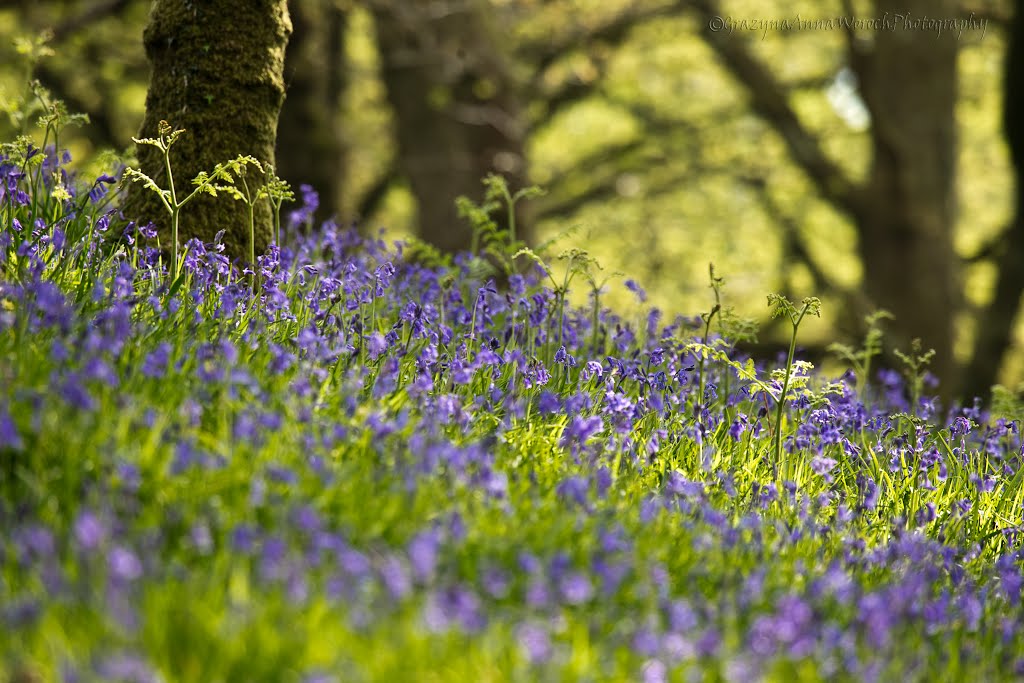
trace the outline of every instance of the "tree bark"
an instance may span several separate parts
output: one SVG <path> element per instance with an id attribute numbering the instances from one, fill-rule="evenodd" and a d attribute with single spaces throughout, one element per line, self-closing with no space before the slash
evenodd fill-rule
<path id="1" fill-rule="evenodd" d="M 748 92 L 753 110 L 777 131 L 792 158 L 827 201 L 850 218 L 858 232 L 860 257 L 864 268 L 863 297 L 846 297 L 851 309 L 860 309 L 865 305 L 887 309 L 897 317 L 887 326 L 889 347 L 908 349 L 913 338 L 921 338 L 924 347 L 936 350 L 930 369 L 941 380 L 941 397 L 951 399 L 957 375 L 953 351 L 953 321 L 958 306 L 958 266 L 953 249 L 952 234 L 956 216 L 955 193 L 956 126 L 955 120 L 957 37 L 953 30 L 940 33 L 913 22 L 928 17 L 950 18 L 958 15 L 955 0 L 875 0 L 875 16 L 894 22 L 866 37 L 849 30 L 850 62 L 860 84 L 861 95 L 871 115 L 872 162 L 869 181 L 855 184 L 841 167 L 826 154 L 816 135 L 806 127 L 792 106 L 786 88 L 754 54 L 743 39 L 726 31 L 711 31 L 711 22 L 724 14 L 716 0 L 690 0 L 704 27 L 702 37 Z"/>
<path id="2" fill-rule="evenodd" d="M 283 74 L 285 49 L 291 29 L 286 0 L 156 0 L 143 39 L 152 70 L 140 137 L 156 137 L 159 120 L 187 131 L 171 149 L 172 170 L 179 198 L 191 192 L 191 179 L 201 171 L 210 171 L 215 165 L 246 154 L 273 165 L 278 118 L 284 96 Z M 195 237 L 210 242 L 218 231 L 225 230 L 225 245 L 229 256 L 248 256 L 249 232 L 246 211 L 241 204 L 223 196 L 201 196 L 182 210 L 179 242 Z M 137 183 L 131 186 L 124 211 L 131 218 L 155 223 L 165 247 L 170 244 L 169 219 L 154 193 Z M 167 182 L 160 151 L 148 145 L 138 145 L 140 169 L 164 188 Z M 255 246 L 257 254 L 265 250 L 271 240 L 272 218 L 268 202 L 259 202 L 256 209 Z"/>
<path id="3" fill-rule="evenodd" d="M 342 210 L 343 192 L 346 185 L 346 145 L 339 118 L 342 95 L 346 84 L 344 32 L 346 13 L 333 3 L 326 3 L 321 0 L 290 0 L 289 11 L 293 26 L 293 33 L 286 52 L 285 65 L 286 98 L 280 115 L 277 150 L 278 175 L 297 188 L 303 183 L 311 186 L 319 193 L 320 205 L 313 218 L 316 225 Z"/>
<path id="4" fill-rule="evenodd" d="M 1012 344 L 1012 335 L 1019 312 L 1021 296 L 1024 291 L 1024 0 L 1014 2 L 1014 16 L 1009 26 L 1008 42 L 1004 65 L 1003 129 L 1015 175 L 1015 208 L 1011 223 L 997 247 L 996 259 L 998 274 L 993 299 L 978 320 L 973 353 L 962 382 L 962 395 L 966 398 L 977 396 L 988 399 L 993 385 L 997 382 L 1002 359 Z"/>
<path id="5" fill-rule="evenodd" d="M 393 110 L 398 151 L 398 168 L 408 181 L 417 204 L 419 236 L 442 249 L 451 253 L 470 247 L 473 231 L 456 212 L 455 199 L 462 194 L 478 201 L 483 193 L 482 178 L 491 172 L 505 176 L 513 193 L 525 185 L 527 174 L 523 124 L 519 106 L 516 83 L 507 64 L 497 31 L 488 22 L 486 3 L 475 0 L 453 3 L 440 12 L 437 3 L 403 0 L 378 0 L 373 7 L 384 84 Z M 533 229 L 526 205 L 517 205 L 517 238 L 530 241 Z"/>
<path id="6" fill-rule="evenodd" d="M 870 48 L 859 50 L 857 41 L 852 43 L 852 63 L 859 79 L 862 97 L 871 115 L 872 160 L 869 177 L 860 202 L 857 221 L 866 295 L 878 306 L 892 312 L 896 318 L 889 327 L 890 341 L 907 350 L 912 337 L 920 337 L 924 348 L 936 350 L 930 369 L 941 379 L 940 394 L 947 399 L 953 396 L 956 368 L 953 354 L 954 316 L 958 306 L 958 271 L 952 238 L 956 215 L 955 195 L 956 137 L 955 116 L 958 42 L 954 31 L 942 33 L 900 25 L 894 30 L 875 30 Z M 955 17 L 958 7 L 953 0 L 875 0 L 876 16 Z"/>

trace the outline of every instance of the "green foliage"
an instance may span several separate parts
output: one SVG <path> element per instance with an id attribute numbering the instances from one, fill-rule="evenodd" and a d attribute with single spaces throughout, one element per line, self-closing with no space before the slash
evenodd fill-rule
<path id="1" fill-rule="evenodd" d="M 523 188 L 512 194 L 503 176 L 491 174 L 482 180 L 486 189 L 483 201 L 480 205 L 463 196 L 456 199 L 459 215 L 468 221 L 473 231 L 473 237 L 469 252 L 477 256 L 475 274 L 483 275 L 497 267 L 505 277 L 517 272 L 516 256 L 524 255 L 525 242 L 517 238 L 515 208 L 516 204 L 523 199 L 542 195 L 544 190 L 535 186 Z M 495 212 L 505 211 L 505 223 L 502 227 L 494 217 Z"/>
<path id="2" fill-rule="evenodd" d="M 879 310 L 865 316 L 866 335 L 861 348 L 855 349 L 845 344 L 839 343 L 832 343 L 828 348 L 850 364 L 857 379 L 858 390 L 862 400 L 867 400 L 867 391 L 870 381 L 870 374 L 872 358 L 882 353 L 884 333 L 880 326 L 880 321 L 893 318 L 892 314 L 884 310 Z"/>
<path id="3" fill-rule="evenodd" d="M 52 99 L 48 91 L 33 79 L 26 95 L 14 101 L 15 120 L 23 123 L 35 112 L 42 112 L 36 123 L 42 130 L 41 147 L 37 146 L 31 136 L 23 134 L 17 136 L 14 141 L 0 144 L 0 157 L 31 179 L 28 184 L 30 201 L 29 213 L 25 218 L 28 225 L 37 225 L 40 221 L 51 229 L 62 219 L 72 205 L 72 196 L 65 182 L 66 174 L 57 169 L 45 170 L 45 149 L 51 144 L 55 150 L 60 148 L 62 133 L 69 127 L 82 125 L 88 122 L 88 116 L 69 113 L 64 102 Z M 99 204 L 88 204 L 84 198 L 78 202 L 77 211 L 94 220 L 106 205 L 110 198 Z M 14 230 L 15 212 L 9 208 L 0 224 L 0 229 Z M 91 226 L 80 231 L 70 229 L 67 236 L 76 240 L 88 231 L 90 247 L 92 243 Z M 41 45 L 27 44 L 23 48 L 30 51 L 39 50 L 39 54 L 45 54 Z"/>
<path id="4" fill-rule="evenodd" d="M 791 333 L 789 349 L 785 367 L 782 373 L 781 388 L 776 399 L 775 426 L 775 456 L 774 465 L 778 468 L 782 463 L 782 425 L 785 403 L 793 376 L 793 368 L 810 370 L 809 364 L 796 366 L 795 361 L 796 340 L 799 327 L 805 316 L 809 314 L 820 317 L 820 301 L 814 297 L 804 298 L 799 309 L 783 295 L 771 293 L 768 297 L 768 304 L 772 311 L 772 317 L 784 317 L 788 319 L 791 325 Z M 786 464 L 788 469 L 788 460 Z"/>
<path id="5" fill-rule="evenodd" d="M 1002 417 L 1008 422 L 1024 423 L 1024 383 L 1013 389 L 1000 385 L 993 386 L 991 406 L 990 410 L 993 417 Z"/>
<path id="6" fill-rule="evenodd" d="M 289 184 L 277 175 L 272 165 L 264 163 L 265 173 L 264 182 L 258 191 L 258 195 L 267 198 L 271 205 L 272 209 L 275 242 L 279 247 L 283 244 L 281 230 L 281 208 L 284 202 L 294 202 L 295 195 Z M 253 228 L 251 227 L 250 241 L 254 246 L 254 239 Z"/>
<path id="7" fill-rule="evenodd" d="M 40 113 L 45 117 L 48 113 L 47 101 L 51 98 L 33 74 L 38 64 L 43 60 L 54 55 L 54 51 L 48 46 L 51 36 L 48 31 L 36 36 L 16 36 L 13 41 L 17 64 L 12 66 L 20 67 L 21 74 L 17 82 L 27 85 L 19 95 L 13 97 L 0 90 L 0 108 L 7 116 L 15 132 L 20 135 L 28 134 L 30 122 L 35 114 Z"/>
<path id="8" fill-rule="evenodd" d="M 425 267 L 435 269 L 449 269 L 452 265 L 452 255 L 443 252 L 435 246 L 415 236 L 404 239 L 403 257 L 409 262 L 423 265 Z"/>
<path id="9" fill-rule="evenodd" d="M 201 171 L 192 179 L 193 191 L 179 200 L 175 187 L 170 156 L 171 148 L 185 131 L 181 129 L 174 129 L 164 120 L 158 124 L 158 138 L 132 138 L 137 144 L 155 146 L 160 152 L 163 159 L 167 182 L 167 189 L 162 188 L 150 177 L 140 170 L 130 167 L 125 169 L 124 181 L 139 183 L 156 194 L 171 218 L 172 238 L 172 260 L 175 276 L 180 272 L 179 243 L 180 211 L 199 195 L 206 194 L 216 198 L 219 192 L 243 203 L 246 207 L 249 229 L 249 262 L 255 268 L 256 261 L 255 246 L 255 221 L 254 214 L 256 202 L 262 199 L 268 200 L 273 210 L 275 233 L 280 241 L 280 208 L 282 203 L 293 199 L 294 195 L 287 183 L 275 175 L 270 165 L 266 167 L 250 155 L 240 155 L 232 160 L 217 164 L 211 172 Z M 251 187 L 247 179 L 247 170 L 251 165 L 261 174 L 259 186 Z"/>
<path id="10" fill-rule="evenodd" d="M 967 420 L 942 429 L 909 414 L 859 440 L 795 446 L 781 468 L 771 457 L 783 435 L 857 405 L 843 388 L 823 386 L 798 359 L 765 376 L 712 331 L 724 316 L 723 280 L 708 269 L 715 300 L 692 341 L 682 328 L 591 350 L 585 334 L 590 312 L 572 309 L 554 293 L 585 277 L 593 288 L 599 266 L 585 250 L 565 249 L 558 264 L 525 274 L 522 302 L 495 295 L 459 270 L 424 275 L 372 241 L 344 256 L 327 237 L 298 246 L 303 253 L 329 255 L 323 262 L 270 268 L 260 292 L 241 285 L 237 271 L 189 261 L 176 279 L 139 254 L 139 241 L 96 259 L 83 250 L 54 248 L 49 234 L 17 234 L 8 254 L 31 253 L 0 281 L 0 383 L 12 389 L 0 406 L 0 510 L 13 526 L 0 545 L 0 581 L 13 600 L 0 613 L 0 676 L 57 679 L 67 671 L 108 681 L 125 661 L 169 681 L 301 680 L 328 673 L 344 680 L 637 680 L 652 666 L 649 641 L 705 643 L 707 654 L 661 651 L 673 676 L 722 680 L 759 638 L 802 627 L 814 649 L 757 652 L 758 670 L 781 679 L 855 679 L 868 661 L 901 681 L 910 672 L 946 672 L 999 680 L 1012 672 L 1024 640 L 1003 621 L 1019 622 L 1020 606 L 1003 597 L 1001 562 L 1024 495 L 1024 478 L 979 450 Z M 948 592 L 952 601 L 979 600 L 977 624 L 966 607 L 938 626 L 892 596 L 911 594 L 930 606 Z M 796 330 L 815 304 L 770 299 Z M 785 419 L 755 430 L 761 400 L 785 407 Z M 549 359 L 531 346 L 539 331 L 568 347 Z M 825 629 L 840 631 L 850 660 L 834 660 Z M 873 630 L 883 608 L 887 632 L 881 650 Z M 601 322 L 625 330 L 629 323 L 602 309 Z M 1016 453 L 1020 438 L 1006 433 L 999 448 Z M 544 313 L 543 323 L 522 333 L 525 318 Z M 84 212 L 68 217 L 68 227 L 89 220 Z M 690 364 L 706 360 L 699 383 Z"/>
<path id="11" fill-rule="evenodd" d="M 716 342 L 725 348 L 737 342 L 756 340 L 757 325 L 755 321 L 738 316 L 734 312 L 732 306 L 723 306 L 722 299 L 725 282 L 724 278 L 715 274 L 714 265 L 710 262 L 708 266 L 709 278 L 709 287 L 713 290 L 715 302 L 710 311 L 701 314 L 701 319 L 704 323 L 704 330 L 702 344 L 706 347 L 710 342 L 710 338 L 712 321 L 717 318 L 719 336 Z M 698 389 L 697 400 L 703 403 L 705 392 L 704 378 L 706 358 L 702 355 L 698 363 Z M 728 384 L 724 388 L 728 394 Z"/>
<path id="12" fill-rule="evenodd" d="M 893 354 L 904 364 L 903 373 L 906 380 L 910 395 L 911 412 L 916 415 L 923 392 L 927 367 L 935 353 L 932 349 L 922 353 L 922 344 L 920 339 L 915 338 L 911 342 L 910 350 L 906 352 L 896 349 Z"/>

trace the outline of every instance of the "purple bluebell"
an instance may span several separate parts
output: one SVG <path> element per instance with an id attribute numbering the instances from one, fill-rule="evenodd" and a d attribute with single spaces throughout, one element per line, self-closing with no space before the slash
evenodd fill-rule
<path id="1" fill-rule="evenodd" d="M 516 630 L 518 643 L 532 664 L 540 664 L 549 660 L 553 653 L 553 646 L 547 629 L 541 624 L 533 622 L 527 622 L 520 625 Z"/>
<path id="2" fill-rule="evenodd" d="M 571 605 L 580 605 L 591 600 L 594 594 L 594 589 L 591 580 L 586 574 L 577 571 L 573 571 L 566 574 L 559 582 L 559 591 L 565 603 Z"/>
<path id="3" fill-rule="evenodd" d="M 78 514 L 73 525 L 74 536 L 80 550 L 88 553 L 96 550 L 105 542 L 107 531 L 104 524 L 95 513 L 87 509 L 83 509 Z"/>
<path id="4" fill-rule="evenodd" d="M 588 504 L 589 482 L 582 477 L 577 475 L 573 475 L 565 478 L 556 487 L 556 492 L 559 497 L 568 502 L 570 502 L 585 508 Z"/>
<path id="5" fill-rule="evenodd" d="M 112 577 L 119 580 L 126 581 L 134 581 L 142 577 L 143 571 L 143 566 L 138 556 L 130 549 L 121 545 L 116 545 L 108 552 L 108 566 Z"/>
<path id="6" fill-rule="evenodd" d="M 603 420 L 597 415 L 584 417 L 582 416 L 576 416 L 572 418 L 564 431 L 560 442 L 563 447 L 567 447 L 571 445 L 581 445 L 586 442 L 589 438 L 603 428 Z"/>
<path id="7" fill-rule="evenodd" d="M 21 450 L 24 446 L 24 441 L 7 406 L 5 405 L 0 405 L 0 451 L 6 448 L 16 451 Z"/>
<path id="8" fill-rule="evenodd" d="M 415 578 L 418 582 L 427 583 L 433 579 L 438 565 L 441 542 L 440 532 L 434 530 L 429 530 L 416 535 L 410 542 L 407 549 L 410 564 Z"/>

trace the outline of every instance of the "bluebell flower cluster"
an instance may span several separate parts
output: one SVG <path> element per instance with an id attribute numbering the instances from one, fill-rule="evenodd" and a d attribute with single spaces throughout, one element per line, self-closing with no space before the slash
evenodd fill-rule
<path id="1" fill-rule="evenodd" d="M 537 272 L 514 274 L 505 289 L 477 279 L 471 255 L 437 269 L 405 261 L 402 248 L 327 223 L 286 247 L 275 245 L 245 272 L 225 258 L 221 244 L 187 243 L 182 276 L 170 278 L 148 227 L 124 223 L 104 205 L 112 178 L 104 175 L 69 199 L 53 200 L 51 183 L 34 184 L 30 167 L 0 160 L 0 628 L 0 677 L 31 671 L 47 680 L 384 680 L 508 678 L 618 680 L 896 680 L 947 676 L 993 680 L 1024 676 L 1021 437 L 1018 422 L 971 407 L 940 418 L 929 396 L 911 406 L 901 376 L 884 370 L 869 404 L 861 401 L 848 376 L 830 384 L 798 367 L 803 388 L 786 397 L 782 471 L 774 464 L 772 409 L 781 389 L 767 368 L 735 356 L 727 340 L 715 340 L 734 362 L 707 353 L 693 319 L 568 308 Z M 290 221 L 306 225 L 318 203 L 312 188 L 303 188 L 304 203 Z M 72 185 L 57 154 L 37 149 L 52 177 Z"/>

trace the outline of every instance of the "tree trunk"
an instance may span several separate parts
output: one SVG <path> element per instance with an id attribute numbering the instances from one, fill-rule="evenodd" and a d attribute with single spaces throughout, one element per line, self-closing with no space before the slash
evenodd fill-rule
<path id="1" fill-rule="evenodd" d="M 955 198 L 956 130 L 955 118 L 957 43 L 956 32 L 941 33 L 899 25 L 895 30 L 875 30 L 870 49 L 853 51 L 852 60 L 860 81 L 861 93 L 872 118 L 871 132 L 873 155 L 869 179 L 863 190 L 856 220 L 859 232 L 859 248 L 864 270 L 864 289 L 874 304 L 893 313 L 890 341 L 900 348 L 908 349 L 911 338 L 920 337 L 924 348 L 936 350 L 930 369 L 941 379 L 940 395 L 951 398 L 956 367 L 953 352 L 953 319 L 958 306 L 958 277 L 952 237 L 956 214 Z M 876 0 L 876 16 L 955 17 L 958 7 L 953 0 Z"/>
<path id="2" fill-rule="evenodd" d="M 1002 360 L 1012 343 L 1012 336 L 1019 311 L 1021 296 L 1024 291 L 1024 0 L 1014 2 L 1014 16 L 1010 25 L 1004 68 L 1003 128 L 1015 175 L 1016 201 L 1012 222 L 999 246 L 1000 250 L 996 258 L 998 273 L 993 299 L 978 320 L 974 349 L 962 382 L 962 395 L 967 399 L 978 395 L 986 399 L 997 380 Z"/>
<path id="3" fill-rule="evenodd" d="M 292 28 L 285 0 L 156 0 L 143 39 L 152 71 L 140 137 L 156 137 L 159 120 L 187 131 L 171 149 L 172 170 L 179 199 L 192 190 L 191 179 L 201 171 L 210 171 L 215 165 L 245 154 L 273 164 L 278 117 L 284 96 L 283 74 L 285 47 Z M 245 206 L 222 195 L 199 197 L 182 210 L 179 241 L 183 243 L 193 237 L 210 242 L 218 231 L 225 230 L 225 245 L 230 256 L 248 256 L 249 231 Z M 155 222 L 165 248 L 170 244 L 169 219 L 154 193 L 139 184 L 132 184 L 124 212 L 131 218 Z M 154 146 L 138 145 L 140 169 L 165 188 L 167 182 L 160 153 Z M 255 252 L 263 252 L 271 240 L 272 218 L 267 201 L 256 205 Z"/>
<path id="4" fill-rule="evenodd" d="M 443 250 L 453 253 L 470 247 L 473 231 L 457 213 L 454 200 L 462 194 L 478 202 L 483 194 L 482 178 L 490 173 L 504 174 L 513 193 L 526 183 L 525 127 L 521 119 L 515 84 L 502 51 L 498 34 L 488 23 L 486 3 L 478 1 L 454 2 L 439 12 L 438 3 L 403 0 L 377 1 L 373 6 L 382 66 L 382 76 L 394 114 L 398 147 L 398 168 L 408 181 L 417 203 L 419 236 Z M 527 207 L 517 206 L 517 238 L 529 241 L 532 235 L 530 216 L 521 214 Z"/>
<path id="5" fill-rule="evenodd" d="M 286 52 L 285 67 L 286 98 L 280 115 L 277 150 L 278 174 L 296 188 L 303 183 L 311 186 L 319 193 L 320 205 L 314 216 L 315 225 L 340 213 L 345 183 L 346 147 L 340 124 L 339 115 L 346 74 L 344 47 L 345 12 L 334 4 L 315 0 L 290 0 L 289 10 L 294 30 Z"/>
<path id="6" fill-rule="evenodd" d="M 924 347 L 936 350 L 930 369 L 941 379 L 940 393 L 945 400 L 952 396 L 956 377 L 953 349 L 953 321 L 958 304 L 958 272 L 952 237 L 956 215 L 955 192 L 956 129 L 954 115 L 957 72 L 957 36 L 955 31 L 936 32 L 933 19 L 957 17 L 956 0 L 875 0 L 875 15 L 883 25 L 867 36 L 851 27 L 848 31 L 850 62 L 859 82 L 861 95 L 871 116 L 872 161 L 869 180 L 857 184 L 826 154 L 818 138 L 800 119 L 782 82 L 755 55 L 740 36 L 713 29 L 725 14 L 716 0 L 689 0 L 704 27 L 702 37 L 747 90 L 754 111 L 777 130 L 790 156 L 827 201 L 851 218 L 858 231 L 860 257 L 864 268 L 863 296 L 845 297 L 850 309 L 886 308 L 897 317 L 887 326 L 889 346 L 908 350 L 912 338 L 921 338 Z"/>

